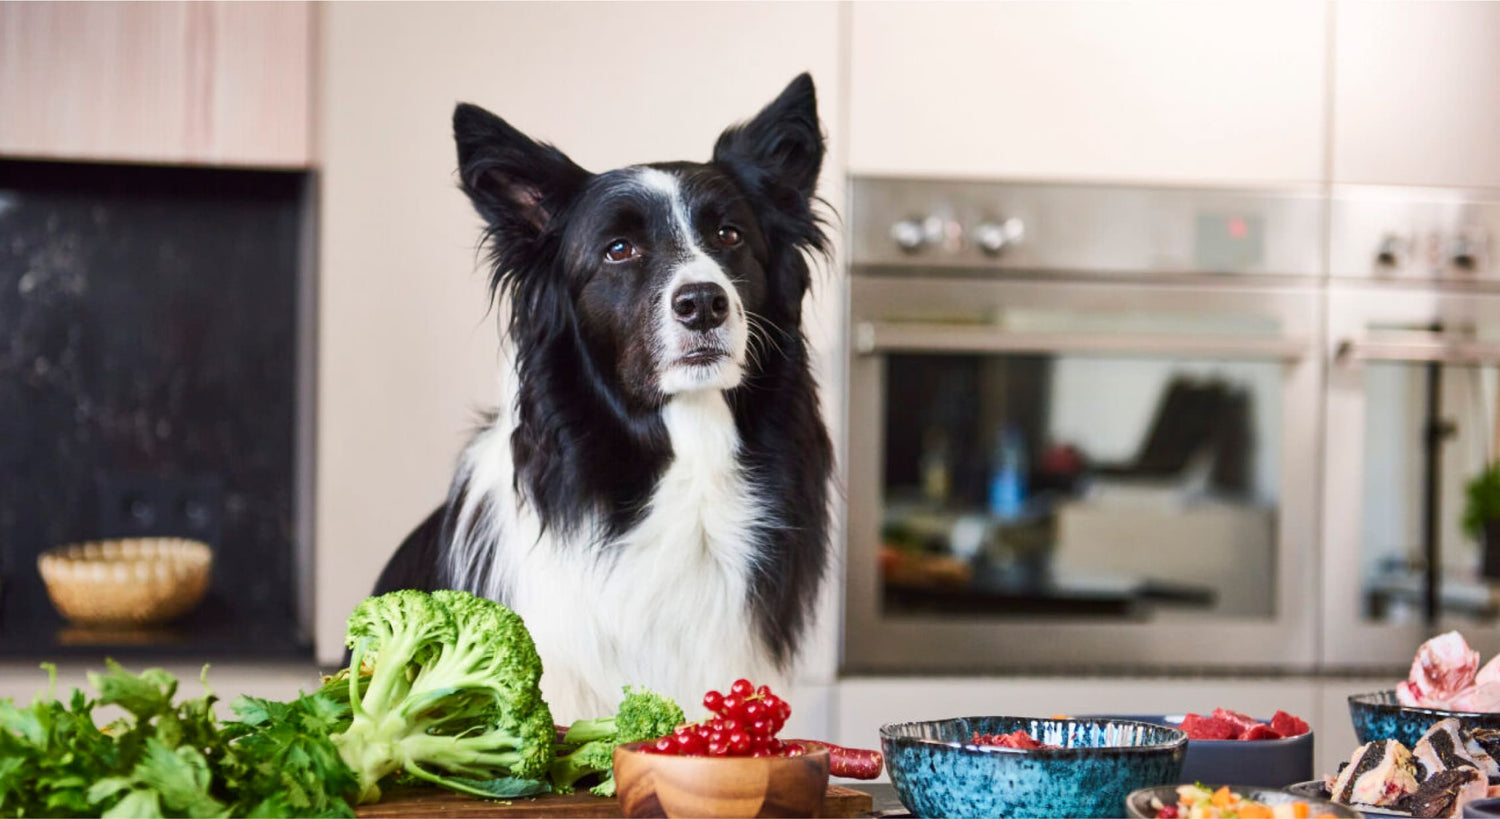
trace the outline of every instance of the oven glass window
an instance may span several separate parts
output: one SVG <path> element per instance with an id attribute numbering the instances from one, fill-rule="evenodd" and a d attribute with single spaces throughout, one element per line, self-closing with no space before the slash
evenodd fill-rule
<path id="1" fill-rule="evenodd" d="M 1500 574 L 1500 527 L 1488 539 L 1483 519 L 1466 521 L 1470 491 L 1500 500 L 1500 481 L 1474 484 L 1494 455 L 1500 418 L 1497 402 L 1497 367 L 1385 362 L 1364 364 L 1365 409 L 1362 478 L 1363 483 L 1361 567 L 1365 618 L 1382 623 L 1418 623 L 1437 615 L 1457 625 L 1495 623 L 1499 610 L 1492 587 Z M 1429 578 L 1428 565 L 1438 568 Z"/>
<path id="2" fill-rule="evenodd" d="M 883 500 L 880 558 L 881 600 L 884 616 L 1137 620 L 1274 617 L 1284 365 L 1278 361 L 1127 357 L 1084 354 L 921 354 L 891 354 L 885 358 Z"/>

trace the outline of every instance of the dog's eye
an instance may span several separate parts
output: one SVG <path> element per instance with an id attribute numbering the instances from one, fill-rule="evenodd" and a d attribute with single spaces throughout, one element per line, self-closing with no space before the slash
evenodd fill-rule
<path id="1" fill-rule="evenodd" d="M 608 245 L 604 254 L 607 261 L 614 262 L 623 262 L 639 255 L 635 246 L 627 240 L 617 239 Z"/>
<path id="2" fill-rule="evenodd" d="M 726 225 L 719 228 L 717 234 L 717 238 L 721 245 L 728 247 L 733 247 L 739 245 L 742 241 L 742 237 L 740 231 L 735 227 Z"/>

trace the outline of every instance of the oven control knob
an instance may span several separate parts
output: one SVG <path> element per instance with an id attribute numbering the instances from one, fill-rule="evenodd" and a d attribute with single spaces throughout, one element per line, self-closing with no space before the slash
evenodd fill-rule
<path id="1" fill-rule="evenodd" d="M 1455 238 L 1452 243 L 1451 250 L 1452 263 L 1458 268 L 1467 272 L 1471 272 L 1476 268 L 1479 251 L 1479 242 L 1468 236 L 1461 235 Z"/>
<path id="2" fill-rule="evenodd" d="M 1019 218 L 1011 218 L 997 223 L 987 222 L 976 227 L 974 231 L 975 242 L 986 255 L 997 256 L 1007 247 L 1020 241 L 1024 235 L 1024 225 Z"/>
<path id="3" fill-rule="evenodd" d="M 891 237 L 904 252 L 913 253 L 928 245 L 938 246 L 947 244 L 956 237 L 953 232 L 957 225 L 940 216 L 933 215 L 920 220 L 914 219 L 904 220 L 893 225 L 891 229 Z"/>
<path id="4" fill-rule="evenodd" d="M 891 237 L 902 250 L 908 253 L 913 253 L 920 249 L 926 241 L 926 234 L 922 224 L 916 220 L 909 219 L 895 223 L 890 230 Z"/>
<path id="5" fill-rule="evenodd" d="M 1376 263 L 1383 267 L 1397 267 L 1401 252 L 1401 240 L 1394 235 L 1387 235 L 1382 240 L 1377 250 Z"/>

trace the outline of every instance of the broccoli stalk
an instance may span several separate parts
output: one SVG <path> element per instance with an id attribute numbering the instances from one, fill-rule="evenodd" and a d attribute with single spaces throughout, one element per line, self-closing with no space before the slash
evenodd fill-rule
<path id="1" fill-rule="evenodd" d="M 614 749 L 617 744 L 655 739 L 671 733 L 676 726 L 684 722 L 684 712 L 671 698 L 646 689 L 625 687 L 625 696 L 617 713 L 611 717 L 575 721 L 564 735 L 562 749 L 573 747 L 567 754 L 557 753 L 551 767 L 550 776 L 554 788 L 560 792 L 571 792 L 579 780 L 594 774 L 602 775 L 601 781 L 590 790 L 598 796 L 614 796 L 615 790 L 612 767 Z"/>
<path id="2" fill-rule="evenodd" d="M 351 668 L 370 668 L 370 675 L 348 674 L 347 683 L 352 717 L 349 729 L 332 737 L 346 763 L 359 777 L 361 803 L 379 799 L 379 781 L 398 770 L 447 788 L 490 798 L 522 796 L 546 790 L 545 776 L 551 766 L 555 733 L 550 713 L 539 692 L 541 662 L 520 617 L 502 605 L 462 592 L 398 591 L 363 601 L 349 618 L 347 637 L 352 653 Z"/>

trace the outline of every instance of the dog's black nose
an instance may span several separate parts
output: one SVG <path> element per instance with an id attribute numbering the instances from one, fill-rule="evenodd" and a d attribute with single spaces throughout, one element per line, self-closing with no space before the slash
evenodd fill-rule
<path id="1" fill-rule="evenodd" d="M 716 283 L 695 283 L 682 286 L 674 294 L 672 300 L 672 308 L 678 321 L 690 330 L 699 331 L 711 330 L 723 324 L 729 313 L 729 299 L 724 289 Z"/>

